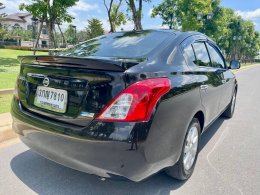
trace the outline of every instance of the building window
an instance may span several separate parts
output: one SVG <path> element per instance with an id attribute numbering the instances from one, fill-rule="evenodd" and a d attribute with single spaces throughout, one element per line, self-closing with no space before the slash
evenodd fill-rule
<path id="1" fill-rule="evenodd" d="M 22 27 L 20 25 L 16 23 L 13 27 L 13 29 L 20 29 Z"/>
<path id="2" fill-rule="evenodd" d="M 27 25 L 27 30 L 32 30 L 33 28 L 33 26 L 31 25 Z"/>
<path id="3" fill-rule="evenodd" d="M 48 34 L 46 26 L 43 26 L 42 29 L 42 33 L 43 35 L 47 35 Z"/>

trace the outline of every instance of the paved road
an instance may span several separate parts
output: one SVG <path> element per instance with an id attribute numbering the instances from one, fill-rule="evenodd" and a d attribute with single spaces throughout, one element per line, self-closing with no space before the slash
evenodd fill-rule
<path id="1" fill-rule="evenodd" d="M 111 180 L 101 181 L 97 177 L 76 171 L 57 164 L 44 158 L 33 152 L 21 143 L 16 144 L 0 149 L 0 195 L 19 194 L 124 194 L 147 194 L 151 195 L 156 194 L 222 194 L 260 194 L 260 88 L 260 66 L 237 72 L 239 86 L 237 104 L 235 115 L 231 120 L 218 119 L 208 131 L 203 136 L 198 161 L 193 176 L 186 182 L 181 182 L 171 179 L 163 173 L 157 174 L 142 182 L 136 183 L 125 180 Z"/>

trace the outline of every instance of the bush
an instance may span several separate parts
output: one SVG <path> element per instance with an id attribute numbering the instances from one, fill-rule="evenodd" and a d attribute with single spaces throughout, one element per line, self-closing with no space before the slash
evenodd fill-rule
<path id="1" fill-rule="evenodd" d="M 21 50 L 31 51 L 31 48 L 29 47 L 15 46 L 6 46 L 3 48 L 8 49 Z"/>

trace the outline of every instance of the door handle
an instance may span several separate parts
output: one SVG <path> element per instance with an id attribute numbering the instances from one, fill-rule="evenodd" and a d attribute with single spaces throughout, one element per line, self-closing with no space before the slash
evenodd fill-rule
<path id="1" fill-rule="evenodd" d="M 225 84 L 226 82 L 226 80 L 224 78 L 222 81 L 222 84 Z"/>
<path id="2" fill-rule="evenodd" d="M 208 89 L 208 85 L 202 85 L 201 84 L 200 89 L 206 91 Z"/>

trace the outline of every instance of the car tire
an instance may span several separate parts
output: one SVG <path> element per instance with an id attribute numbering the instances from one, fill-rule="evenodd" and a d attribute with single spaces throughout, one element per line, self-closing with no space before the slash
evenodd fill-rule
<path id="1" fill-rule="evenodd" d="M 197 118 L 193 118 L 190 124 L 186 133 L 185 138 L 182 149 L 181 155 L 177 163 L 173 166 L 166 169 L 166 173 L 170 176 L 176 179 L 181 180 L 187 180 L 192 174 L 197 160 L 198 152 L 198 148 L 200 139 L 201 127 L 198 119 Z M 190 138 L 194 138 L 194 140 L 197 134 L 197 139 L 196 143 L 194 142 L 195 145 L 189 145 L 191 144 L 189 140 Z M 188 159 L 188 152 L 192 152 L 192 156 L 189 163 L 187 163 Z M 195 132 L 195 136 L 190 134 Z M 197 149 L 196 150 L 196 151 L 193 150 Z"/>
<path id="2" fill-rule="evenodd" d="M 236 97 L 237 91 L 235 88 L 231 101 L 225 111 L 223 112 L 222 116 L 228 118 L 232 118 L 234 113 L 236 102 Z"/>

